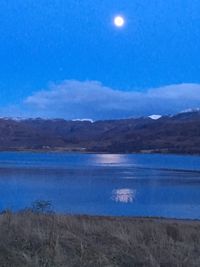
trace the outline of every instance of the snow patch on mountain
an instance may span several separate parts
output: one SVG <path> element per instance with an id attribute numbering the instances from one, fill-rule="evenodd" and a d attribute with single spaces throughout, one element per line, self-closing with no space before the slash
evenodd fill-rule
<path id="1" fill-rule="evenodd" d="M 157 120 L 161 118 L 163 116 L 159 115 L 151 115 L 147 117 L 151 118 L 149 119 Z"/>
<path id="2" fill-rule="evenodd" d="M 90 119 L 86 119 L 88 118 L 84 119 L 74 119 L 71 121 L 76 121 L 85 122 L 89 122 L 94 123 L 94 120 Z"/>
<path id="3" fill-rule="evenodd" d="M 179 113 L 187 113 L 196 112 L 200 112 L 200 108 L 191 108 L 184 110 Z"/>
<path id="4" fill-rule="evenodd" d="M 27 118 L 19 117 L 0 117 L 0 119 L 5 120 L 19 121 L 23 121 L 28 119 Z"/>

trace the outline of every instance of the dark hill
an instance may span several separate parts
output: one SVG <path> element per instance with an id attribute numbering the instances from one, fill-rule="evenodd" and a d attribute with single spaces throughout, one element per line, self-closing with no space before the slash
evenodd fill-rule
<path id="1" fill-rule="evenodd" d="M 37 119 L 30 119 L 20 120 L 0 118 L 0 150 L 55 150 L 74 151 L 97 152 L 125 153 L 138 152 L 188 153 L 200 153 L 200 111 L 177 114 L 174 116 L 166 116 L 156 120 L 146 117 L 134 119 L 113 120 L 105 121 L 97 121 L 93 123 L 89 121 L 68 121 L 60 119 L 53 120 Z"/>

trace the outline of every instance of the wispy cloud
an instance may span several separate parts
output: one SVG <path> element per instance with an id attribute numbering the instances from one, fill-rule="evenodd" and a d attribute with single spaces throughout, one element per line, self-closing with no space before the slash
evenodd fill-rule
<path id="1" fill-rule="evenodd" d="M 68 119 L 84 118 L 101 119 L 123 118 L 128 117 L 141 116 L 153 114 L 170 114 L 178 112 L 185 109 L 200 107 L 200 84 L 183 84 L 173 85 L 150 89 L 143 92 L 139 91 L 128 91 L 117 90 L 107 87 L 96 81 L 86 81 L 66 80 L 59 84 L 51 84 L 47 89 L 39 91 L 28 97 L 18 106 L 7 108 L 9 115 L 13 112 L 23 116 L 60 117 Z M 5 109 L 3 113 L 7 113 Z"/>

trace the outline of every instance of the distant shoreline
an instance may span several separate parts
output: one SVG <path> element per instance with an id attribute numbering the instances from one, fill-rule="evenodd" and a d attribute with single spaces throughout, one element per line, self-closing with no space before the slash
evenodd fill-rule
<path id="1" fill-rule="evenodd" d="M 0 150 L 0 153 L 7 152 L 20 152 L 25 153 L 23 152 L 32 153 L 57 153 L 76 154 L 116 154 L 123 155 L 142 154 L 149 154 L 149 155 L 153 154 L 168 155 L 187 156 L 200 156 L 200 153 L 196 153 L 190 152 L 186 153 L 180 152 L 176 152 L 168 151 L 170 152 L 155 150 L 147 150 L 128 152 L 118 152 L 100 151 L 92 151 L 74 150 L 63 149 L 65 148 L 61 149 L 10 149 Z"/>

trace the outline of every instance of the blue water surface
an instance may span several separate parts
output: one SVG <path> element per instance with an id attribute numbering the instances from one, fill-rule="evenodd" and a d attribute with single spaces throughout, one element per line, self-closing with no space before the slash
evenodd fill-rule
<path id="1" fill-rule="evenodd" d="M 56 212 L 79 214 L 104 215 L 131 216 L 156 216 L 180 218 L 200 219 L 200 157 L 196 156 L 185 156 L 150 154 L 133 154 L 129 155 L 111 154 L 87 154 L 47 153 L 0 152 L 0 210 L 9 208 L 15 211 L 30 207 L 35 200 L 46 200 L 51 201 L 53 208 Z"/>

